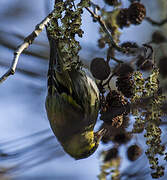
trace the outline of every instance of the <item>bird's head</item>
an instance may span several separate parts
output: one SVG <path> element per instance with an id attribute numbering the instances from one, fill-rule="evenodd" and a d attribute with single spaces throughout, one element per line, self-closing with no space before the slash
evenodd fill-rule
<path id="1" fill-rule="evenodd" d="M 79 159 L 83 159 L 88 157 L 94 153 L 98 147 L 99 143 L 101 139 L 105 133 L 107 131 L 104 129 L 102 129 L 96 132 L 90 131 L 86 132 L 79 134 L 81 133 L 76 134 L 66 143 L 62 144 L 63 147 L 66 152 L 71 156 L 77 160 Z"/>

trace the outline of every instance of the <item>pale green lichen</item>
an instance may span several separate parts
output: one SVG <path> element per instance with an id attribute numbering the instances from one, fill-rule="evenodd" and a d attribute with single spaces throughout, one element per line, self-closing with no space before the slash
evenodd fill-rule
<path id="1" fill-rule="evenodd" d="M 59 47 L 61 50 L 61 55 L 63 56 L 64 64 L 64 68 L 69 70 L 70 69 L 74 67 L 75 68 L 79 68 L 81 64 L 78 54 L 80 49 L 81 49 L 79 42 L 75 39 L 76 34 L 77 35 L 82 38 L 83 32 L 81 28 L 82 20 L 81 16 L 83 12 L 83 8 L 88 7 L 89 5 L 89 0 L 82 0 L 77 4 L 75 5 L 73 0 L 69 0 L 64 2 L 59 2 L 55 4 L 55 12 L 53 16 L 54 16 L 47 28 L 47 30 L 51 36 L 55 39 L 58 39 L 59 43 Z"/>
<path id="2" fill-rule="evenodd" d="M 151 174 L 153 178 L 158 178 L 164 175 L 164 167 L 161 165 L 159 165 L 159 156 L 163 156 L 164 155 L 165 147 L 161 142 L 161 130 L 159 126 L 160 126 L 161 118 L 160 118 L 163 114 L 162 109 L 161 111 L 161 106 L 164 101 L 165 97 L 161 95 L 162 94 L 158 92 L 159 90 L 159 82 L 158 77 L 159 73 L 158 68 L 154 68 L 152 72 L 149 76 L 145 78 L 143 77 L 141 72 L 138 72 L 134 73 L 134 82 L 135 86 L 134 87 L 135 95 L 132 100 L 135 103 L 139 102 L 138 103 L 138 108 L 137 112 L 134 113 L 132 112 L 135 117 L 135 121 L 134 126 L 132 131 L 133 133 L 137 133 L 142 132 L 145 128 L 145 132 L 144 136 L 146 139 L 147 149 L 146 154 L 148 158 L 150 165 L 150 167 L 154 172 Z M 146 100 L 144 105 L 142 101 L 142 100 Z M 141 102 L 141 107 L 140 105 Z"/>

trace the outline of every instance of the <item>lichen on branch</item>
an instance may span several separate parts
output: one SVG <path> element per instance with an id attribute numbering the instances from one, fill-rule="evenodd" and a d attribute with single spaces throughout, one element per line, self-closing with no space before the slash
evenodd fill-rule
<path id="1" fill-rule="evenodd" d="M 61 2 L 55 2 L 55 12 L 53 15 L 53 19 L 52 19 L 47 27 L 47 30 L 49 34 L 50 35 L 59 42 L 58 45 L 60 50 L 61 48 L 61 53 L 64 58 L 63 57 L 64 63 L 64 67 L 65 69 L 69 69 L 73 67 L 78 68 L 78 67 L 81 63 L 79 59 L 78 53 L 81 48 L 79 43 L 75 38 L 77 34 L 81 38 L 83 34 L 83 30 L 81 28 L 82 20 L 81 16 L 83 12 L 83 8 L 88 7 L 89 5 L 89 0 L 82 0 L 77 4 L 75 5 L 73 0 L 67 0 L 69 1 Z"/>

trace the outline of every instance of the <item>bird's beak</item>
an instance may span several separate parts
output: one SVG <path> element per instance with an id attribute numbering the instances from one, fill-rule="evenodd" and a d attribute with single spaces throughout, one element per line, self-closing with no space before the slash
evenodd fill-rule
<path id="1" fill-rule="evenodd" d="M 105 135 L 106 131 L 107 130 L 103 128 L 103 129 L 100 130 L 95 133 L 95 135 L 98 140 L 102 140 L 100 139 Z"/>

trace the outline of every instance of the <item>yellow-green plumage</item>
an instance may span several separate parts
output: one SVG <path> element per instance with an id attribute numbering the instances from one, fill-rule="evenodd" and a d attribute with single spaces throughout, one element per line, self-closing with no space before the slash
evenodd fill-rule
<path id="1" fill-rule="evenodd" d="M 98 113 L 99 105 L 99 92 L 97 87 L 94 81 L 89 77 L 86 74 L 81 67 L 77 69 L 73 67 L 69 70 L 65 70 L 64 65 L 65 63 L 62 55 L 61 54 L 61 49 L 59 49 L 59 40 L 56 40 L 49 36 L 48 37 L 50 45 L 50 57 L 48 75 L 48 94 L 46 100 L 46 109 L 49 121 L 52 129 L 54 133 L 66 152 L 70 155 L 76 159 L 86 158 L 95 151 L 99 143 L 99 138 L 97 138 L 93 131 L 96 121 Z"/>

